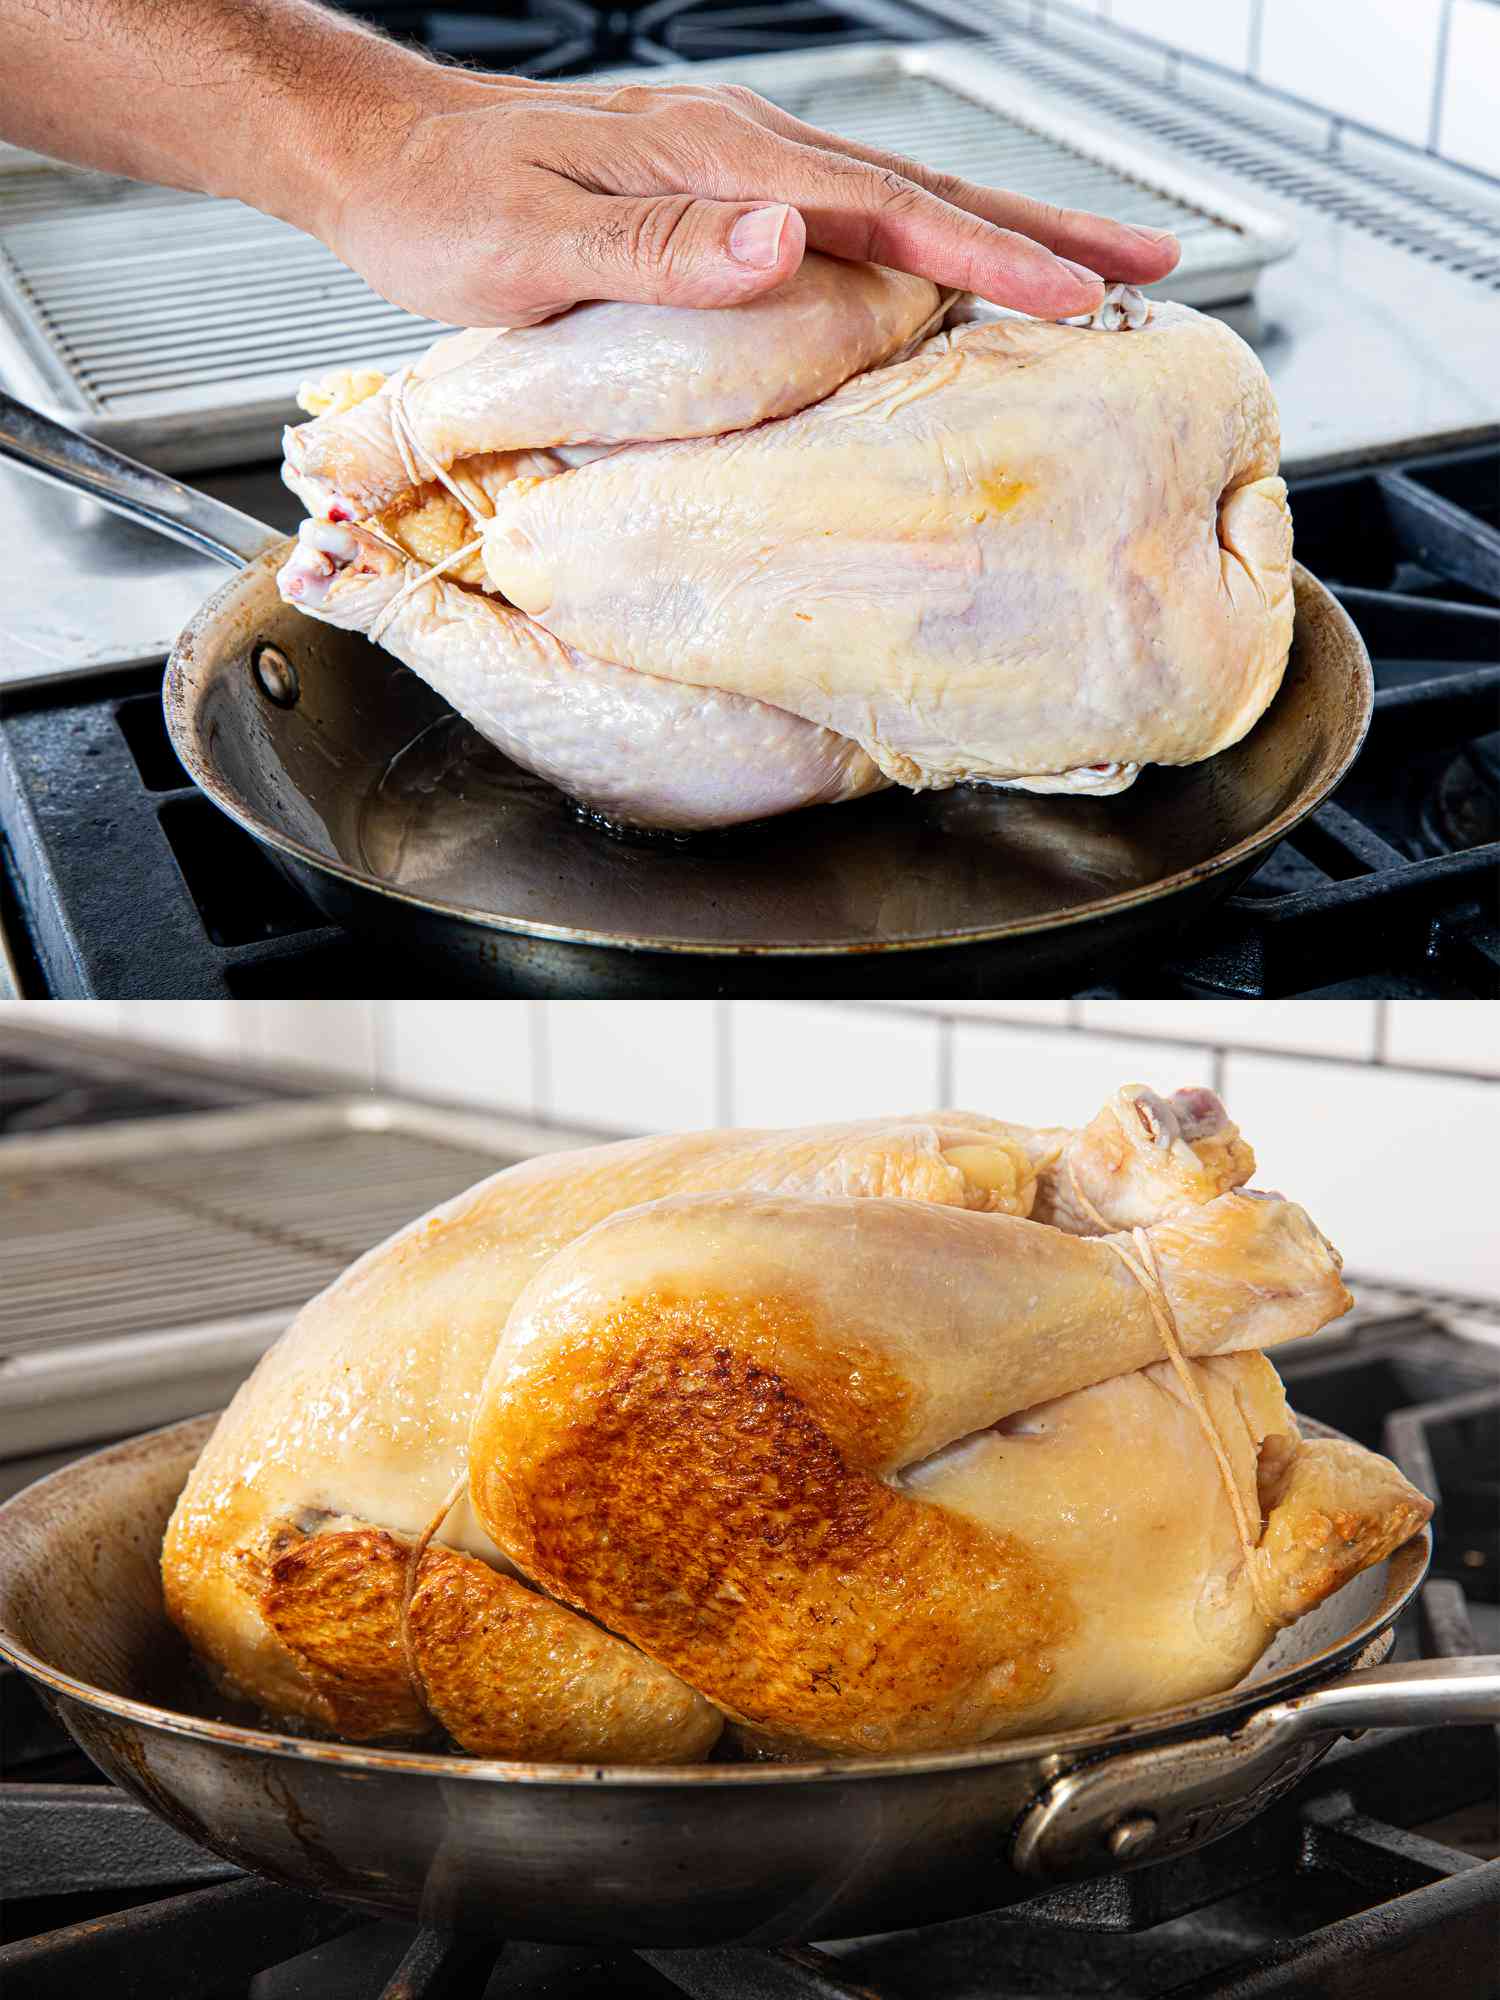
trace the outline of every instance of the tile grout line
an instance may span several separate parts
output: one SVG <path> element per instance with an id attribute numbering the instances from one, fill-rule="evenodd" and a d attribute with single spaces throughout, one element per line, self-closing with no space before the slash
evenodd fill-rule
<path id="1" fill-rule="evenodd" d="M 1372 1057 L 1374 1065 L 1389 1066 L 1389 1002 L 1382 1000 L 1376 1003 Z"/>
<path id="2" fill-rule="evenodd" d="M 551 1105 L 550 1044 L 546 1008 L 542 1002 L 530 1001 L 524 1003 L 529 1011 L 529 1055 L 531 1102 L 534 1115 L 550 1115 Z"/>
<path id="3" fill-rule="evenodd" d="M 732 1005 L 729 1001 L 715 1001 L 715 1109 L 717 1122 L 722 1128 L 733 1125 L 733 1085 L 734 1081 Z"/>
<path id="4" fill-rule="evenodd" d="M 881 1003 L 889 1014 L 911 1019 L 946 1020 L 954 1026 L 974 1027 L 991 1033 L 1024 1032 L 1066 1038 L 1081 1034 L 1102 1040 L 1146 1041 L 1185 1048 L 1214 1048 L 1226 1055 L 1259 1056 L 1366 1069 L 1375 1066 L 1370 1055 L 1250 1042 L 1215 1036 L 1208 1022 L 1202 1035 L 1194 1035 L 1190 1029 L 1164 1031 L 1142 1026 L 1111 1028 L 1087 1020 L 1079 1024 L 1014 1017 L 996 1017 L 944 1013 L 941 1003 L 912 1003 Z M 1500 1084 L 1500 1072 L 1457 1068 L 1444 1065 L 1383 1062 L 1392 1074 L 1442 1078 L 1480 1084 Z M 831 1001 L 823 1004 L 841 1007 L 861 1007 L 870 1003 Z M 1492 1003 L 1475 1001 L 1475 1007 Z"/>

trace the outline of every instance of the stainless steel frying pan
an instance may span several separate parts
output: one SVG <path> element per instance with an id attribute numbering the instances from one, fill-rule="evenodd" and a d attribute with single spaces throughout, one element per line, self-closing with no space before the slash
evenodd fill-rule
<path id="1" fill-rule="evenodd" d="M 290 545 L 260 524 L 0 396 L 0 455 L 239 568 L 185 629 L 167 665 L 166 719 L 181 762 L 209 797 L 262 844 L 332 920 L 386 937 L 414 960 L 468 984 L 514 993 L 674 994 L 713 991 L 954 994 L 1047 986 L 1094 967 L 1102 977 L 1224 895 L 1340 783 L 1360 747 L 1373 708 L 1372 674 L 1362 642 L 1344 611 L 1314 577 L 1297 567 L 1295 640 L 1281 692 L 1247 740 L 1187 770 L 1150 769 L 1126 795 L 1107 799 L 1035 797 L 964 787 L 928 795 L 888 794 L 691 842 L 623 843 L 586 824 L 561 795 L 487 747 L 428 687 L 363 638 L 320 625 L 280 602 L 273 578 Z"/>
<path id="2" fill-rule="evenodd" d="M 1342 1732 L 1383 1725 L 1500 1721 L 1500 1656 L 1384 1666 L 1392 1621 L 1422 1581 L 1431 1547 L 1424 1533 L 1282 1635 L 1251 1677 L 1230 1693 L 1129 1722 L 970 1751 L 844 1762 L 601 1769 L 357 1748 L 272 1733 L 233 1716 L 198 1680 L 161 1603 L 158 1558 L 164 1524 L 214 1421 L 203 1417 L 113 1447 L 45 1478 L 0 1508 L 0 1653 L 31 1677 L 87 1753 L 122 1786 L 204 1847 L 298 1888 L 432 1923 L 544 1939 L 664 1946 L 838 1937 L 944 1919 L 1011 1904 L 1059 1883 L 1187 1853 L 1246 1822 L 1299 1779 Z"/>

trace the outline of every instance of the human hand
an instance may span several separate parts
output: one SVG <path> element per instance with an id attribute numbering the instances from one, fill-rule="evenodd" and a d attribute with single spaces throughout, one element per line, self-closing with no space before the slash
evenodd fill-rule
<path id="1" fill-rule="evenodd" d="M 697 307 L 724 306 L 771 290 L 796 272 L 806 247 L 898 268 L 1039 316 L 1062 317 L 1097 308 L 1106 278 L 1148 284 L 1172 270 L 1180 254 L 1174 237 L 957 179 L 809 126 L 739 86 L 686 83 L 609 87 L 470 77 L 432 67 L 420 102 L 404 126 L 365 124 L 333 187 L 318 233 L 383 295 L 419 314 L 461 325 L 532 325 L 582 300 L 615 299 Z"/>

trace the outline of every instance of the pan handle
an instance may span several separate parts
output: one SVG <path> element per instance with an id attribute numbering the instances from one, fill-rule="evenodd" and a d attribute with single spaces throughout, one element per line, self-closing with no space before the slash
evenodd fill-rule
<path id="1" fill-rule="evenodd" d="M 41 479 L 97 501 L 113 511 L 239 569 L 287 539 L 253 518 L 62 424 L 0 390 L 0 456 Z"/>
<path id="2" fill-rule="evenodd" d="M 1230 1736 L 1189 1736 L 1142 1750 L 1111 1755 L 1064 1773 L 1033 1801 L 1015 1827 L 1011 1859 L 1019 1873 L 1041 1881 L 1057 1881 L 1170 1858 L 1231 1832 L 1296 1782 L 1313 1761 L 1320 1739 L 1373 1727 L 1500 1723 L 1500 1655 L 1409 1661 L 1372 1667 L 1254 1711 Z"/>

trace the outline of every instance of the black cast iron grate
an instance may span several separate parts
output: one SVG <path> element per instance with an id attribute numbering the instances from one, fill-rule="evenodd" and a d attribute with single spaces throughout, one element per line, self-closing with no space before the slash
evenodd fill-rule
<path id="1" fill-rule="evenodd" d="M 1014 1910 L 904 1933 L 805 1947 L 640 1953 L 485 1941 L 370 1918 L 248 1877 L 193 1846 L 97 1776 L 14 1673 L 0 1679 L 4 1782 L 0 1784 L 0 1884 L 8 1942 L 0 1951 L 0 1983 L 8 2000 L 45 2000 L 92 1991 L 215 2000 L 542 2000 L 542 1996 L 687 1996 L 697 2000 L 1027 2000 L 1175 1996 L 1177 2000 L 1408 2000 L 1414 1984 L 1443 2000 L 1483 2000 L 1500 1989 L 1500 1880 L 1496 1732 L 1483 1727 L 1375 1732 L 1334 1749 L 1299 1791 L 1234 1835 L 1189 1858 L 1053 1893 Z M 1361 1316 L 1351 1332 L 1333 1328 L 1279 1359 L 1294 1405 L 1390 1453 L 1438 1502 L 1434 1566 L 1397 1650 L 1445 1657 L 1500 1648 L 1500 1350 L 1459 1340 L 1420 1310 Z"/>
<path id="2" fill-rule="evenodd" d="M 1333 588 L 1360 627 L 1376 664 L 1377 709 L 1368 744 L 1339 794 L 1276 850 L 1242 889 L 1162 955 L 1129 968 L 1099 995 L 1295 995 L 1496 997 L 1500 986 L 1500 447 L 1486 447 L 1293 483 L 1298 555 Z M 266 855 L 189 784 L 161 725 L 157 669 L 18 698 L 0 716 L 0 921 L 21 953 L 27 989 L 57 997 L 437 997 L 447 990 L 430 968 L 331 928 Z M 863 994 L 878 975 L 867 958 L 857 972 Z"/>
<path id="3" fill-rule="evenodd" d="M 546 78 L 581 76 L 630 63 L 661 63 L 829 45 L 862 39 L 920 40 L 980 33 L 979 25 L 960 25 L 905 0 L 762 0 L 762 4 L 724 4 L 722 0 L 626 0 L 622 5 L 590 4 L 588 0 L 515 0 L 498 7 L 485 0 L 445 0 L 445 4 L 422 6 L 403 0 L 348 0 L 349 10 L 379 23 L 389 34 L 475 68 Z"/>

